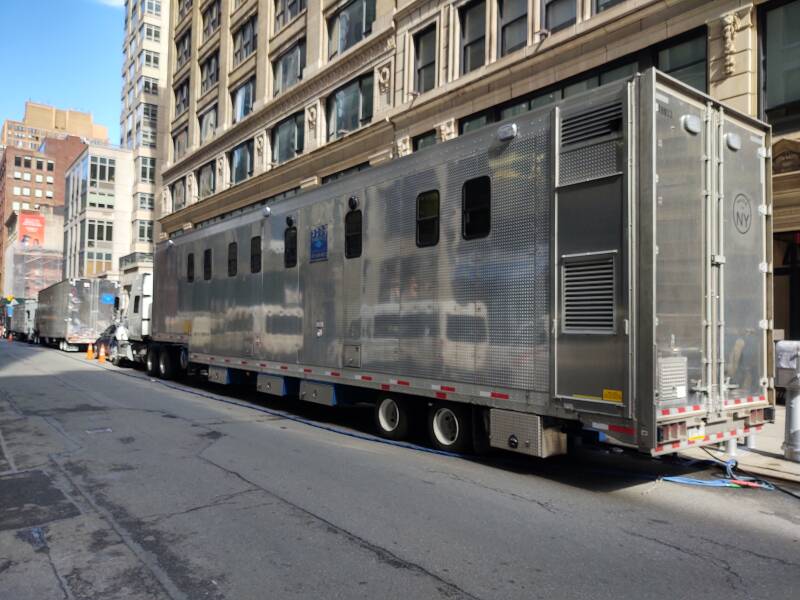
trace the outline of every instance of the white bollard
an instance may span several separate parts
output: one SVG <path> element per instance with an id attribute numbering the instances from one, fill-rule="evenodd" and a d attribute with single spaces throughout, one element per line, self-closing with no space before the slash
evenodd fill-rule
<path id="1" fill-rule="evenodd" d="M 737 438 L 734 437 L 726 441 L 726 453 L 731 457 L 736 456 L 737 450 Z"/>
<path id="2" fill-rule="evenodd" d="M 796 376 L 786 385 L 785 402 L 785 439 L 783 444 L 784 456 L 789 461 L 800 462 L 800 379 Z"/>

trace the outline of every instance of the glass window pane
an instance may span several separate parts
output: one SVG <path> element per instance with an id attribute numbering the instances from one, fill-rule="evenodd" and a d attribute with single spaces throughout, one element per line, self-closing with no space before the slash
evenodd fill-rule
<path id="1" fill-rule="evenodd" d="M 503 27 L 502 34 L 502 44 L 501 51 L 503 55 L 523 47 L 527 44 L 527 17 L 522 17 Z"/>
<path id="2" fill-rule="evenodd" d="M 506 119 L 517 115 L 525 112 L 529 110 L 529 101 L 524 101 L 502 109 L 501 112 L 501 119 Z"/>
<path id="3" fill-rule="evenodd" d="M 623 65 L 604 72 L 600 74 L 600 83 L 601 85 L 629 77 L 635 74 L 637 70 L 637 63 L 628 63 L 630 64 Z"/>
<path id="4" fill-rule="evenodd" d="M 592 89 L 598 86 L 598 76 L 593 76 L 566 86 L 563 89 L 563 97 L 566 98 L 575 94 Z"/>
<path id="5" fill-rule="evenodd" d="M 800 1 L 795 1 L 768 11 L 766 15 L 765 56 L 766 62 L 765 76 L 766 82 L 766 95 L 764 105 L 767 110 L 792 102 L 800 101 Z"/>
<path id="6" fill-rule="evenodd" d="M 545 8 L 545 28 L 551 31 L 557 31 L 557 30 L 575 23 L 577 0 L 544 0 Z"/>

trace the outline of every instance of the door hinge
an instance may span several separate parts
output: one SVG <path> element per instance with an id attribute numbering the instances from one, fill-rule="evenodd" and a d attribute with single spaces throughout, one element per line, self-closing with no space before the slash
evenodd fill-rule
<path id="1" fill-rule="evenodd" d="M 724 265 L 726 261 L 726 259 L 724 255 L 712 255 L 711 258 L 711 263 L 715 266 Z"/>

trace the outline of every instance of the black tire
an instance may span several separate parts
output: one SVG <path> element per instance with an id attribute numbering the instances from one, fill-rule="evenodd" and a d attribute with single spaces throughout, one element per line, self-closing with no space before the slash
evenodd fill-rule
<path id="1" fill-rule="evenodd" d="M 151 376 L 158 376 L 159 352 L 159 347 L 156 345 L 150 345 L 147 350 L 145 366 L 147 374 Z"/>
<path id="2" fill-rule="evenodd" d="M 408 437 L 410 426 L 410 411 L 407 401 L 392 396 L 387 395 L 379 397 L 374 408 L 374 416 L 376 428 L 379 434 L 385 438 L 395 440 L 402 440 Z"/>
<path id="3" fill-rule="evenodd" d="M 119 347 L 116 342 L 112 342 L 109 349 L 109 359 L 112 364 L 116 367 L 121 367 L 123 360 L 119 352 Z"/>
<path id="4" fill-rule="evenodd" d="M 446 402 L 437 402 L 432 405 L 428 412 L 428 430 L 431 443 L 437 449 L 450 452 L 462 453 L 471 452 L 473 435 L 472 426 L 472 412 L 470 406 Z"/>
<path id="5" fill-rule="evenodd" d="M 167 347 L 160 348 L 158 359 L 158 376 L 163 379 L 168 380 L 174 379 L 176 372 L 176 367 L 175 369 L 176 361 L 172 349 Z"/>

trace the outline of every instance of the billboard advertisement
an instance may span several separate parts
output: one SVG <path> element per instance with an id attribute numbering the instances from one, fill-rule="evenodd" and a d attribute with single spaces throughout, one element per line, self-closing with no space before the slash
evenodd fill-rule
<path id="1" fill-rule="evenodd" d="M 43 214 L 19 212 L 18 238 L 23 246 L 29 246 L 40 247 L 44 245 L 45 237 L 45 218 Z"/>

